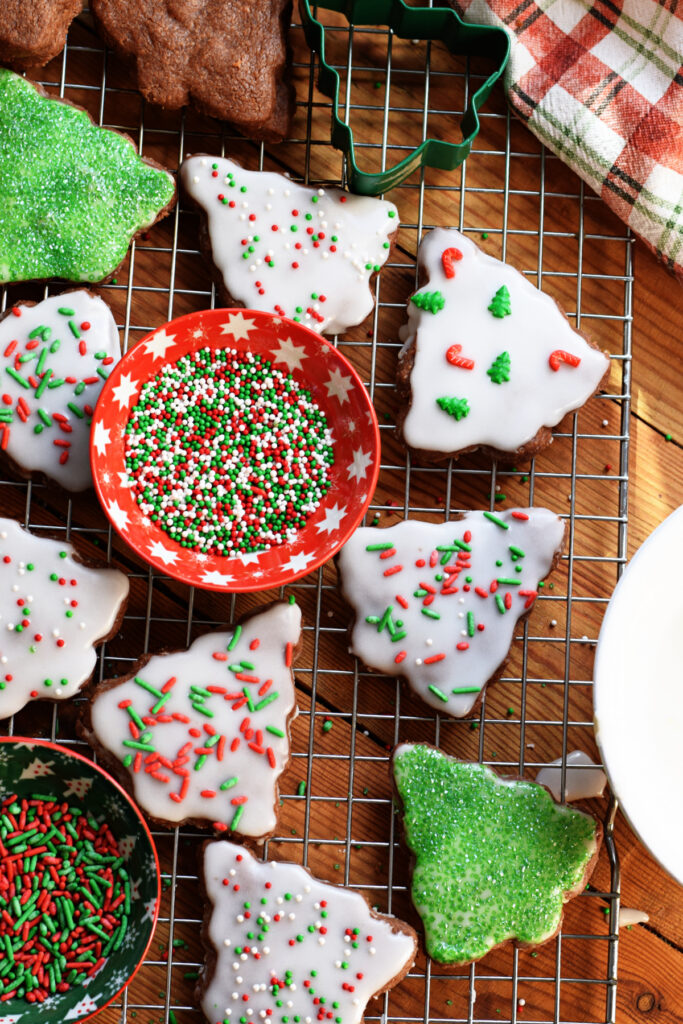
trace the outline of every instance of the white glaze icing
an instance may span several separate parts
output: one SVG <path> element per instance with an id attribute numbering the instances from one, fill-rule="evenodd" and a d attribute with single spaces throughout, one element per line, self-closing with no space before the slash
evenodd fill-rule
<path id="1" fill-rule="evenodd" d="M 619 928 L 624 928 L 639 924 L 649 923 L 649 916 L 646 912 L 632 908 L 620 906 L 619 913 Z"/>
<path id="2" fill-rule="evenodd" d="M 384 264 L 390 252 L 389 238 L 400 226 L 396 207 L 391 202 L 355 195 L 336 189 L 315 189 L 296 184 L 278 173 L 248 171 L 226 158 L 197 156 L 186 159 L 181 166 L 181 180 L 186 191 L 205 211 L 213 260 L 232 299 L 248 308 L 261 309 L 290 317 L 320 333 L 337 334 L 363 321 L 373 308 L 374 299 L 369 288 L 370 276 Z"/>
<path id="3" fill-rule="evenodd" d="M 112 631 L 129 589 L 127 576 L 115 569 L 87 569 L 74 558 L 74 548 L 69 544 L 35 536 L 10 519 L 0 519 L 0 719 L 14 714 L 34 698 L 66 699 L 75 695 L 92 674 L 96 660 L 95 643 Z"/>
<path id="4" fill-rule="evenodd" d="M 0 421 L 0 443 L 15 462 L 29 472 L 42 472 L 72 492 L 83 490 L 92 485 L 89 453 L 91 417 L 104 381 L 121 355 L 119 334 L 110 309 L 103 300 L 85 290 L 78 290 L 47 298 L 34 306 L 18 304 L 0 324 L 0 416 L 11 418 L 10 422 Z M 48 381 L 42 389 L 41 383 L 47 373 Z M 12 374 L 18 374 L 24 385 Z"/>
<path id="5" fill-rule="evenodd" d="M 406 443 L 411 447 L 439 453 L 456 452 L 471 446 L 488 446 L 511 453 L 530 441 L 542 426 L 554 427 L 567 412 L 580 408 L 594 392 L 608 368 L 608 358 L 574 331 L 551 297 L 538 290 L 515 269 L 483 253 L 473 242 L 456 230 L 438 228 L 426 234 L 419 247 L 419 263 L 428 280 L 416 295 L 439 291 L 443 297 L 443 307 L 435 313 L 420 308 L 411 300 L 408 304 L 408 323 L 401 329 L 402 359 L 414 343 L 415 360 L 410 376 L 412 402 L 402 428 Z M 495 317 L 488 308 L 495 294 L 504 285 L 509 291 L 511 315 Z M 466 399 L 470 411 L 459 419 L 443 410 L 436 401 L 443 397 Z M 510 359 L 509 380 L 495 383 L 488 373 L 496 359 L 506 351 Z M 565 351 L 581 358 L 578 367 L 561 362 L 554 371 L 549 361 L 552 352 Z M 444 252 L 456 249 L 463 257 L 452 262 L 453 277 L 448 277 L 442 258 Z M 473 362 L 471 369 L 448 362 L 447 351 L 458 344 L 461 350 L 450 357 Z"/>
<path id="6" fill-rule="evenodd" d="M 246 850 L 222 841 L 205 846 L 203 870 L 207 894 L 212 906 L 207 936 L 217 955 L 216 970 L 202 997 L 202 1008 L 209 1024 L 239 1023 L 243 1015 L 250 1021 L 277 1024 L 287 1020 L 310 1024 L 328 1020 L 359 1024 L 369 998 L 387 989 L 415 961 L 416 941 L 413 931 L 404 932 L 405 924 L 385 915 L 374 916 L 360 893 L 316 880 L 304 868 L 288 862 L 259 862 Z"/>
<path id="7" fill-rule="evenodd" d="M 566 763 L 564 801 L 569 802 L 602 796 L 607 780 L 606 775 L 585 752 L 578 750 L 568 753 Z M 558 802 L 563 799 L 561 789 L 561 771 L 562 759 L 558 758 L 551 765 L 540 769 L 536 777 L 536 782 L 547 787 Z"/>
<path id="8" fill-rule="evenodd" d="M 192 817 L 219 823 L 247 836 L 262 837 L 276 828 L 277 781 L 289 760 L 288 720 L 297 707 L 290 660 L 301 635 L 301 612 L 297 605 L 278 602 L 228 632 L 213 632 L 199 638 L 185 651 L 153 656 L 130 680 L 97 692 L 91 706 L 92 725 L 97 741 L 123 762 L 130 775 L 136 800 L 150 816 L 173 823 Z M 146 690 L 136 679 L 153 689 Z M 143 750 L 133 745 L 141 741 Z"/>
<path id="9" fill-rule="evenodd" d="M 408 520 L 386 529 L 359 528 L 342 549 L 339 558 L 343 594 L 356 613 L 351 639 L 351 651 L 367 665 L 387 674 L 403 676 L 423 700 L 443 713 L 460 717 L 467 714 L 477 701 L 480 689 L 503 664 L 514 636 L 517 619 L 534 603 L 538 583 L 548 573 L 563 540 L 564 522 L 546 508 L 507 510 L 499 513 L 467 512 L 462 520 L 436 524 Z M 385 544 L 386 550 L 367 550 Z M 449 545 L 450 551 L 437 550 Z"/>

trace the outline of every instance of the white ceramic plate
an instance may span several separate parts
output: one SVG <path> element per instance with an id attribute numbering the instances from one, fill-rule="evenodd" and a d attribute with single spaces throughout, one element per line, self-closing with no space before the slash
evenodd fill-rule
<path id="1" fill-rule="evenodd" d="M 683 885 L 683 505 L 656 529 L 632 559 L 614 592 L 603 621 L 595 660 L 595 732 L 611 785 L 634 831 L 666 870 Z"/>

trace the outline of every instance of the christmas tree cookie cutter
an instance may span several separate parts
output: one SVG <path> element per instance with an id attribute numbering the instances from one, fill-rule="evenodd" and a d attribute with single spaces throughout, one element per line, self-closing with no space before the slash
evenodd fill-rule
<path id="1" fill-rule="evenodd" d="M 299 0 L 305 36 L 310 49 L 318 55 L 320 63 L 318 85 L 321 91 L 332 100 L 331 143 L 346 156 L 348 186 L 353 193 L 376 196 L 398 186 L 417 169 L 426 166 L 453 171 L 467 158 L 480 127 L 479 111 L 505 69 L 510 49 L 510 40 L 505 30 L 499 27 L 467 24 L 449 7 L 410 7 L 402 0 L 327 0 L 313 5 L 307 0 Z M 497 67 L 469 99 L 461 121 L 463 140 L 457 144 L 429 137 L 398 163 L 381 173 L 372 173 L 361 170 L 356 163 L 353 130 L 343 118 L 339 102 L 340 78 L 336 69 L 327 62 L 325 48 L 325 27 L 313 13 L 313 6 L 344 14 L 352 27 L 387 25 L 399 39 L 441 40 L 454 55 L 493 57 Z"/>

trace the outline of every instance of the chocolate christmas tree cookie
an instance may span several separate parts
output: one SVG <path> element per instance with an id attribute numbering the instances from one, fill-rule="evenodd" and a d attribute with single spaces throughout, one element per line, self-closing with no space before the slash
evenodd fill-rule
<path id="1" fill-rule="evenodd" d="M 121 133 L 98 127 L 84 110 L 50 97 L 38 86 L 5 69 L 0 69 L 0 283 L 55 277 L 78 282 L 98 282 L 113 274 L 124 259 L 133 236 L 161 218 L 175 202 L 175 186 L 173 176 L 150 160 L 139 157 L 132 141 Z"/>
<path id="2" fill-rule="evenodd" d="M 227 303 L 273 312 L 276 317 L 287 316 L 322 334 L 339 334 L 364 320 L 375 304 L 369 283 L 389 257 L 393 240 L 399 227 L 397 209 L 391 202 L 354 195 L 338 189 L 315 189 L 296 184 L 283 175 L 260 171 L 248 171 L 226 158 L 196 156 L 183 161 L 180 178 L 187 195 L 198 205 L 202 215 L 201 247 L 215 268 L 221 298 Z"/>
<path id="3" fill-rule="evenodd" d="M 277 783 L 289 760 L 289 724 L 297 712 L 292 667 L 301 641 L 301 614 L 298 605 L 276 602 L 237 625 L 232 632 L 213 632 L 199 638 L 185 651 L 143 657 L 127 676 L 106 681 L 99 686 L 86 714 L 81 730 L 109 768 L 131 789 L 137 802 L 153 820 L 172 826 L 188 821 L 260 839 L 276 828 Z"/>
<path id="4" fill-rule="evenodd" d="M 598 823 L 590 816 L 555 802 L 544 787 L 529 782 L 503 780 L 484 765 L 459 761 L 430 746 L 405 744 L 396 748 L 393 758 L 394 783 L 402 806 L 405 839 L 413 858 L 411 896 L 424 925 L 427 953 L 441 964 L 464 964 L 478 959 L 497 946 L 514 939 L 518 945 L 533 946 L 549 940 L 561 927 L 564 903 L 583 890 L 596 861 L 600 842 Z"/>
<path id="5" fill-rule="evenodd" d="M 244 849 L 224 841 L 205 844 L 202 878 L 209 904 L 202 936 L 206 946 L 206 964 L 198 985 L 198 999 L 209 1024 L 222 1024 L 242 1018 L 272 1024 L 326 1021 L 360 1024 L 369 999 L 395 986 L 413 965 L 417 944 L 414 930 L 398 919 L 372 911 L 363 896 L 352 890 L 318 881 L 302 866 L 285 862 L 261 862 Z"/>
<path id="6" fill-rule="evenodd" d="M 483 253 L 474 243 L 454 229 L 435 229 L 426 235 L 419 246 L 419 264 L 424 285 L 408 302 L 408 324 L 400 331 L 404 345 L 400 355 L 397 383 L 403 402 L 399 424 L 406 446 L 432 460 L 447 459 L 479 447 L 494 456 L 518 459 L 531 457 L 552 442 L 551 429 L 569 412 L 580 408 L 605 380 L 609 372 L 609 358 L 573 327 L 552 298 L 537 289 L 518 270 Z"/>
<path id="7" fill-rule="evenodd" d="M 86 567 L 77 557 L 75 549 L 69 544 L 32 535 L 12 519 L 0 519 L 0 719 L 14 714 L 34 699 L 64 700 L 75 695 L 91 677 L 96 661 L 96 646 L 116 633 L 122 618 L 129 588 L 127 576 L 115 569 Z"/>
<path id="8" fill-rule="evenodd" d="M 81 289 L 50 297 L 39 303 L 25 302 L 14 305 L 0 319 L 0 448 L 23 475 L 44 474 L 71 491 L 79 491 L 91 486 L 90 451 L 91 420 L 102 386 L 121 355 L 119 334 L 110 309 L 102 299 L 88 291 Z"/>
<path id="9" fill-rule="evenodd" d="M 30 0 L 3 0 L 0 21 L 0 62 L 21 71 L 34 66 L 46 64 L 64 48 L 68 29 L 71 22 L 81 11 L 83 5 L 82 0 Z"/>
<path id="10" fill-rule="evenodd" d="M 543 507 L 492 512 L 466 512 L 461 519 L 438 524 L 407 520 L 387 529 L 359 528 L 337 556 L 343 594 L 356 613 L 351 632 L 350 650 L 370 667 L 387 674 L 403 676 L 422 699 L 440 712 L 458 717 L 468 714 L 481 698 L 486 683 L 496 678 L 502 669 L 520 618 L 529 613 L 538 594 L 538 584 L 560 559 L 565 526 L 559 517 Z"/>
<path id="11" fill-rule="evenodd" d="M 209 115 L 230 121 L 250 138 L 280 141 L 287 134 L 294 107 L 294 94 L 288 69 L 287 34 L 291 20 L 292 0 L 196 0 L 192 3 L 173 0 L 91 0 L 91 9 L 97 25 L 107 44 L 123 55 L 135 59 L 138 87 L 148 101 L 169 109 L 177 109 L 190 103 Z"/>

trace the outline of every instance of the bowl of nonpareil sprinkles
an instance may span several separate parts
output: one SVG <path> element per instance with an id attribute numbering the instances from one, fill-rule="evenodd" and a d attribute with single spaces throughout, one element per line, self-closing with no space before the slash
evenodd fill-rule
<path id="1" fill-rule="evenodd" d="M 379 468 L 379 433 L 373 406 L 358 374 L 333 346 L 301 324 L 254 310 L 216 309 L 185 315 L 152 332 L 127 353 L 108 378 L 96 407 L 91 436 L 91 461 L 97 494 L 114 528 L 140 556 L 166 574 L 205 589 L 241 592 L 283 586 L 329 560 L 358 525 L 371 501 Z"/>
<path id="2" fill-rule="evenodd" d="M 111 1002 L 131 980 L 146 955 L 156 925 L 160 892 L 159 867 L 154 843 L 139 810 L 121 787 L 88 758 L 50 741 L 17 737 L 0 737 L 0 1021 L 40 1024 L 84 1020 Z"/>

